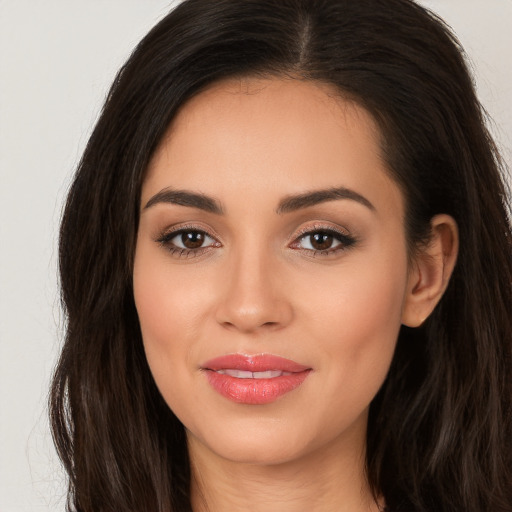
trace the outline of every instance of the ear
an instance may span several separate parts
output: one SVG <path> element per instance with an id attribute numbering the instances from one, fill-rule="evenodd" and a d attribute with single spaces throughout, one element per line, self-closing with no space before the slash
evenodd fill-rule
<path id="1" fill-rule="evenodd" d="M 402 313 L 402 324 L 411 327 L 419 327 L 431 313 L 441 298 L 447 287 L 457 259 L 459 241 L 457 225 L 454 219 L 450 215 L 441 214 L 434 217 L 431 221 L 431 236 L 428 245 L 420 249 L 413 262 L 409 274 L 405 298 Z"/>

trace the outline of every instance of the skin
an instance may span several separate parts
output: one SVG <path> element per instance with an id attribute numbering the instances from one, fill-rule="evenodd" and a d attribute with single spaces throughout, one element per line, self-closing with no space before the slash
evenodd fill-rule
<path id="1" fill-rule="evenodd" d="M 341 98 L 329 86 L 288 79 L 249 79 L 218 83 L 191 100 L 182 108 L 155 154 L 142 189 L 141 213 L 134 267 L 134 292 L 148 363 L 164 399 L 185 426 L 192 465 L 192 501 L 195 510 L 226 511 L 378 511 L 364 475 L 365 439 L 369 404 L 384 381 L 391 362 L 401 324 L 418 326 L 430 313 L 444 291 L 457 253 L 456 225 L 448 216 L 437 216 L 432 223 L 432 244 L 409 263 L 404 228 L 404 205 L 401 190 L 391 178 L 380 155 L 379 133 L 371 116 L 362 107 Z M 313 369 L 302 385 L 267 405 L 237 404 L 216 392 L 208 382 L 201 364 L 212 358 L 231 353 L 280 355 Z M 360 195 L 365 201 L 347 197 L 328 200 L 282 213 L 277 206 L 288 197 L 341 186 Z M 223 214 L 158 199 L 170 188 L 209 196 L 218 202 Z M 179 229 L 207 233 L 202 246 L 190 252 L 175 247 L 183 244 Z M 310 232 L 338 231 L 328 251 L 315 251 Z"/>

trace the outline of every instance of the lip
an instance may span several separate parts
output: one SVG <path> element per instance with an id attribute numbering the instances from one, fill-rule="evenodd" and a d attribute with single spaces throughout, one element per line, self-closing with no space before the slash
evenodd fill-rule
<path id="1" fill-rule="evenodd" d="M 311 372 L 311 368 L 281 357 L 270 354 L 247 355 L 241 354 L 229 354 L 212 359 L 200 365 L 213 389 L 226 398 L 236 403 L 252 405 L 261 405 L 270 403 L 300 386 Z M 221 372 L 226 370 L 232 370 L 244 372 L 280 372 L 284 374 L 279 376 L 259 378 L 249 377 L 239 378 Z"/>

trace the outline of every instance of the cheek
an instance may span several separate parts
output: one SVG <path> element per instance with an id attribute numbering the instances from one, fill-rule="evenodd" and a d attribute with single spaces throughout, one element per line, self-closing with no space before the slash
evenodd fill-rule
<path id="1" fill-rule="evenodd" d="M 135 303 L 139 319 L 146 356 L 152 373 L 159 388 L 172 386 L 165 386 L 165 382 L 173 375 L 181 374 L 191 359 L 187 340 L 193 337 L 200 322 L 199 304 L 194 304 L 194 295 L 191 290 L 191 283 L 181 282 L 176 279 L 179 273 L 171 274 L 168 257 L 164 252 L 160 253 L 140 242 L 135 255 L 133 283 Z"/>
<path id="2" fill-rule="evenodd" d="M 348 407 L 350 402 L 355 408 L 367 406 L 375 395 L 386 377 L 394 352 L 401 323 L 401 316 L 407 278 L 407 266 L 405 258 L 401 253 L 395 258 L 368 261 L 362 260 L 350 268 L 342 269 L 325 280 L 325 284 L 329 286 L 330 293 L 316 293 L 310 298 L 309 305 L 304 305 L 304 314 L 310 318 L 310 325 L 316 327 L 318 343 L 321 348 L 322 365 L 326 370 L 326 378 L 330 384 L 325 388 L 332 390 L 331 401 L 342 402 L 341 407 Z M 315 330 L 311 329 L 311 337 Z M 315 288 L 310 284 L 310 290 Z"/>
<path id="3" fill-rule="evenodd" d="M 401 275 L 390 268 L 383 268 L 381 273 L 378 264 L 374 264 L 374 270 L 367 267 L 365 271 L 357 272 L 345 281 L 345 289 L 340 291 L 337 299 L 343 307 L 338 323 L 338 331 L 342 339 L 353 340 L 355 349 L 359 348 L 363 349 L 374 345 L 377 350 L 382 343 L 389 342 L 394 343 L 396 334 L 400 325 L 402 307 L 404 298 L 405 281 L 405 273 Z"/>
<path id="4" fill-rule="evenodd" d="M 142 330 L 146 338 L 153 343 L 160 343 L 170 349 L 183 338 L 189 338 L 194 336 L 205 314 L 205 306 L 211 295 L 201 268 L 192 267 L 188 264 L 178 265 L 170 260 L 171 256 L 163 249 L 155 250 L 150 241 L 139 240 L 135 256 L 133 281 L 135 302 Z"/>

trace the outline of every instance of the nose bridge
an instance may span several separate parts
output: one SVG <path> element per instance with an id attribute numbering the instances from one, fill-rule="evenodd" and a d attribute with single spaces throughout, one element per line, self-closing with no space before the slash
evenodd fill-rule
<path id="1" fill-rule="evenodd" d="M 218 309 L 218 321 L 225 326 L 235 328 L 241 331 L 248 332 L 257 330 L 261 328 L 278 328 L 287 324 L 291 318 L 292 313 L 290 304 L 285 295 L 283 287 L 279 285 L 279 261 L 269 248 L 254 240 L 233 249 L 229 259 L 227 274 L 225 280 L 226 285 Z"/>

